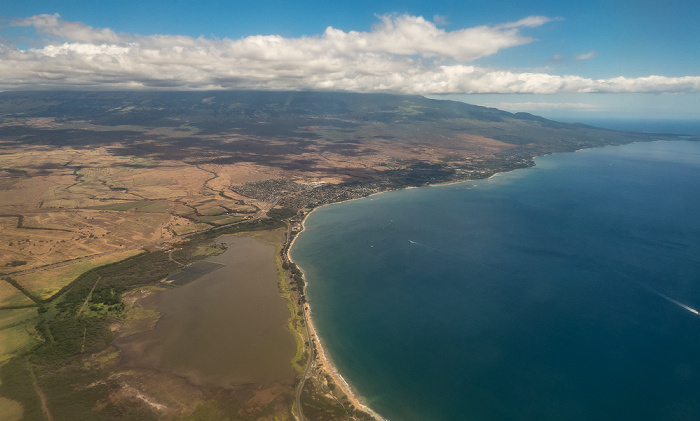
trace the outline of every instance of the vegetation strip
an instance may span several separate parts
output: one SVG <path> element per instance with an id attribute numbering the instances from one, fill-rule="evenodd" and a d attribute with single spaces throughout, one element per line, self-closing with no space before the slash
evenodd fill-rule
<path id="1" fill-rule="evenodd" d="M 35 304 L 37 303 L 33 304 L 18 305 L 12 306 L 0 306 L 0 310 L 13 310 L 29 308 L 37 307 L 40 304 Z"/>

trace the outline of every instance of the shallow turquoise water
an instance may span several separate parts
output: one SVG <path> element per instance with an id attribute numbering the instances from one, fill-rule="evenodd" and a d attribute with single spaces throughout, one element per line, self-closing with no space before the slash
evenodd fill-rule
<path id="1" fill-rule="evenodd" d="M 392 192 L 322 208 L 311 214 L 291 253 L 308 278 L 308 294 L 319 333 L 343 375 L 376 411 L 392 420 L 700 420 L 700 317 L 691 310 L 700 309 L 700 143 L 682 141 L 643 143 L 538 158 L 536 167 L 496 176 L 489 180 Z"/>

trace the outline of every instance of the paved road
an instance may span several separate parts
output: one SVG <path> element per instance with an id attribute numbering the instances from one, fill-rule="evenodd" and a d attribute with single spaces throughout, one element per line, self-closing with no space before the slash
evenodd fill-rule
<path id="1" fill-rule="evenodd" d="M 304 418 L 300 399 L 301 395 L 305 382 L 308 377 L 313 365 L 314 361 L 314 349 L 310 332 L 305 305 L 302 305 L 302 310 L 305 324 L 307 332 L 307 336 L 309 341 L 309 360 L 305 371 L 300 381 L 298 388 L 296 392 L 296 403 L 298 415 L 298 421 L 304 421 Z"/>
<path id="2" fill-rule="evenodd" d="M 314 351 L 305 304 L 302 304 L 302 313 L 307 333 L 307 337 L 309 342 L 309 359 L 304 373 L 300 381 L 296 392 L 295 399 L 297 410 L 297 417 L 298 421 L 304 421 L 304 418 L 300 399 L 303 388 L 314 363 Z M 289 221 L 285 221 L 287 226 L 287 245 L 291 245 L 291 225 Z M 287 247 L 286 261 L 290 261 L 289 254 L 288 256 L 289 250 Z"/>

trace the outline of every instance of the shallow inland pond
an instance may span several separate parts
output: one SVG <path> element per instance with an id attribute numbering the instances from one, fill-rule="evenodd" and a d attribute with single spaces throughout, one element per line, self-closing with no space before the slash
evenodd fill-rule
<path id="1" fill-rule="evenodd" d="M 283 298 L 279 295 L 274 257 L 275 247 L 248 236 L 224 236 L 217 241 L 228 244 L 227 252 L 206 260 L 223 266 L 185 285 L 165 291 L 159 297 L 158 310 L 162 316 L 153 330 L 118 339 L 115 344 L 121 351 L 121 363 L 128 367 L 155 369 L 180 376 L 195 384 L 228 387 L 243 384 L 293 381 L 294 375 L 291 364 L 296 348 L 294 338 L 286 328 L 289 312 Z"/>

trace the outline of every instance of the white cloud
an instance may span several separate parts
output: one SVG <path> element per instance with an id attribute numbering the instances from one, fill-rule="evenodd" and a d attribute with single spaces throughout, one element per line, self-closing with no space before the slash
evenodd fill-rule
<path id="1" fill-rule="evenodd" d="M 590 52 L 582 54 L 576 55 L 574 58 L 577 60 L 587 60 L 598 56 L 598 53 L 595 51 L 590 51 Z"/>
<path id="2" fill-rule="evenodd" d="M 626 92 L 700 92 L 700 76 L 675 77 L 651 76 L 640 78 L 591 79 L 574 75 L 562 76 L 538 72 L 520 72 L 480 67 L 469 63 L 506 49 L 533 41 L 520 33 L 521 29 L 544 25 L 552 19 L 536 16 L 505 24 L 446 31 L 421 17 L 402 15 L 380 16 L 378 24 L 369 32 L 345 31 L 330 27 L 318 36 L 290 38 L 274 35 L 256 35 L 235 40 L 167 35 L 142 36 L 116 33 L 111 30 L 94 28 L 78 22 L 65 22 L 57 14 L 36 16 L 11 22 L 15 26 L 32 26 L 38 34 L 48 38 L 41 47 L 23 50 L 0 44 L 0 89 L 83 87 L 114 89 L 136 88 L 205 89 L 309 89 L 430 94 L 466 93 L 545 93 Z"/>
<path id="3" fill-rule="evenodd" d="M 561 63 L 565 61 L 565 57 L 563 55 L 556 53 L 558 54 L 554 54 L 550 60 L 548 60 L 548 62 L 553 63 Z"/>
<path id="4" fill-rule="evenodd" d="M 88 42 L 101 43 L 99 42 L 115 43 L 120 41 L 120 37 L 109 29 L 96 29 L 79 22 L 70 22 L 60 19 L 60 15 L 56 13 L 52 15 L 47 14 L 37 15 L 27 18 L 12 21 L 11 26 L 29 26 L 33 27 L 41 34 L 54 37 L 65 41 Z"/>
<path id="5" fill-rule="evenodd" d="M 366 52 L 421 56 L 425 58 L 438 57 L 453 58 L 460 61 L 471 61 L 497 53 L 499 50 L 528 43 L 533 40 L 520 35 L 519 28 L 538 26 L 548 22 L 547 18 L 537 17 L 524 19 L 520 21 L 492 27 L 482 26 L 448 32 L 437 27 L 435 23 L 426 20 L 419 16 L 399 15 L 379 16 L 381 23 L 375 26 L 371 32 L 345 32 L 329 27 L 323 35 L 321 42 L 327 42 L 340 51 L 351 53 Z"/>
<path id="6" fill-rule="evenodd" d="M 540 26 L 553 20 L 547 17 L 541 16 L 530 16 L 515 22 L 502 24 L 496 27 L 499 28 L 506 28 L 529 27 L 535 27 Z"/>
<path id="7" fill-rule="evenodd" d="M 443 15 L 437 14 L 433 16 L 433 21 L 436 25 L 441 26 L 445 26 L 449 24 L 447 17 Z"/>

